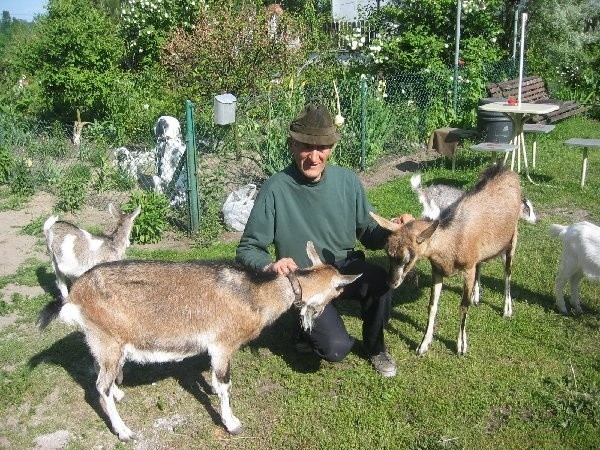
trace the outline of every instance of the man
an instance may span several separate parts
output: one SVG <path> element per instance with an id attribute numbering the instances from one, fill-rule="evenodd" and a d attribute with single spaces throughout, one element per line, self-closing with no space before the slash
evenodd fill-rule
<path id="1" fill-rule="evenodd" d="M 396 364 L 384 344 L 384 327 L 389 319 L 393 291 L 386 284 L 387 273 L 383 267 L 365 261 L 364 252 L 354 250 L 357 238 L 368 249 L 383 249 L 389 232 L 378 226 L 368 214 L 374 209 L 367 199 L 364 188 L 355 173 L 339 166 L 326 164 L 335 144 L 340 140 L 340 134 L 325 106 L 307 105 L 289 127 L 288 146 L 294 160 L 292 164 L 266 181 L 260 189 L 238 246 L 236 260 L 258 271 L 268 271 L 284 275 L 311 264 L 306 254 L 306 241 L 312 240 L 323 261 L 335 265 L 342 274 L 364 274 L 345 289 L 339 298 L 357 298 L 361 305 L 363 344 L 376 371 L 384 377 L 396 376 Z M 299 332 L 296 350 L 303 352 L 314 351 L 318 356 L 329 361 L 341 361 L 351 350 L 356 340 L 348 334 L 342 319 L 334 305 L 330 303 L 315 321 L 310 334 Z M 268 249 L 274 243 L 276 261 L 272 261 Z"/>

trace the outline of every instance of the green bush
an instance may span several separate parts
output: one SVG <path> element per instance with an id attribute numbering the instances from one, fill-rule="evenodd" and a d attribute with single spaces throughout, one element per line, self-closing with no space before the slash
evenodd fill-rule
<path id="1" fill-rule="evenodd" d="M 597 1 L 589 0 L 574 2 L 566 0 L 533 0 L 528 6 L 537 13 L 531 15 L 527 28 L 528 32 L 527 51 L 528 72 L 542 75 L 549 85 L 550 94 L 554 97 L 566 100 L 572 99 L 592 104 L 600 102 L 600 75 L 597 70 L 600 65 L 600 29 L 598 25 L 600 14 Z M 596 114 L 600 111 L 596 107 Z"/>
<path id="2" fill-rule="evenodd" d="M 273 34 L 269 33 L 268 16 L 265 9 L 248 0 L 228 0 L 208 5 L 202 14 L 198 16 L 192 30 L 184 26 L 180 27 L 172 34 L 162 50 L 161 63 L 168 68 L 173 83 L 189 98 L 211 99 L 215 93 L 232 92 L 238 97 L 268 86 L 271 80 L 293 71 L 301 62 L 303 58 L 298 50 L 288 44 L 301 27 L 295 25 L 293 20 L 287 15 L 280 16 L 276 30 Z"/>
<path id="3" fill-rule="evenodd" d="M 33 195 L 35 191 L 35 186 L 31 169 L 31 161 L 29 160 L 17 159 L 12 167 L 9 181 L 11 193 L 24 197 Z"/>
<path id="4" fill-rule="evenodd" d="M 63 176 L 58 182 L 58 194 L 57 209 L 67 212 L 73 212 L 79 210 L 85 203 L 88 193 L 88 185 L 91 179 L 91 172 L 89 167 L 83 164 L 75 164 L 67 170 Z"/>
<path id="5" fill-rule="evenodd" d="M 12 153 L 9 149 L 2 145 L 0 145 L 0 184 L 5 184 L 9 182 L 11 172 L 15 162 L 14 157 Z"/>
<path id="6" fill-rule="evenodd" d="M 134 223 L 131 235 L 131 240 L 136 243 L 141 244 L 155 243 L 160 241 L 168 224 L 167 218 L 170 210 L 168 198 L 165 195 L 150 191 L 138 191 L 133 193 L 129 201 L 122 206 L 123 211 L 128 212 L 133 212 L 138 205 L 141 207 L 141 211 Z"/>

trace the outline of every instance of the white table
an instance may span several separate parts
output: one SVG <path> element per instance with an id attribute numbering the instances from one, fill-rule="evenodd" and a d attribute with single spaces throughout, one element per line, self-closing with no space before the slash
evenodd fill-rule
<path id="1" fill-rule="evenodd" d="M 478 106 L 480 110 L 492 112 L 500 112 L 509 116 L 513 124 L 513 134 L 511 143 L 517 146 L 518 168 L 520 172 L 520 158 L 522 152 L 527 177 L 532 183 L 533 181 L 530 177 L 523 132 L 523 126 L 529 115 L 538 114 L 547 114 L 558 109 L 560 106 L 553 104 L 531 103 L 522 103 L 518 105 L 510 105 L 504 99 L 499 102 L 489 103 Z M 511 169 L 514 169 L 515 152 L 512 152 L 512 156 Z"/>
<path id="2" fill-rule="evenodd" d="M 588 161 L 588 148 L 600 148 L 600 139 L 590 139 L 576 138 L 572 138 L 564 142 L 565 145 L 571 146 L 582 147 L 583 149 L 583 161 L 582 168 L 581 187 L 584 188 Z"/>

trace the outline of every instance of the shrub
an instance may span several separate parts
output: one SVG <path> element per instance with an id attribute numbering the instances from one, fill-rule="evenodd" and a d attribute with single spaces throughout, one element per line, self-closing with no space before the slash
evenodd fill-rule
<path id="1" fill-rule="evenodd" d="M 600 100 L 600 76 L 597 69 L 600 65 L 600 28 L 598 24 L 600 13 L 597 2 L 592 0 L 573 2 L 565 0 L 533 0 L 530 6 L 533 12 L 528 24 L 527 59 L 529 72 L 541 75 L 548 83 L 552 96 L 564 99 L 575 99 L 593 104 Z"/>
<path id="2" fill-rule="evenodd" d="M 151 1 L 143 0 L 129 0 L 123 3 L 121 13 L 121 28 L 128 50 L 128 57 L 132 66 L 136 67 L 140 65 L 154 65 L 159 59 L 159 50 L 166 40 L 170 32 L 179 27 L 190 31 L 197 17 L 205 10 L 206 6 L 203 0 L 190 1 L 170 0 Z"/>
<path id="3" fill-rule="evenodd" d="M 31 160 L 17 159 L 12 167 L 9 181 L 11 193 L 25 197 L 33 195 L 35 191 L 35 186 L 31 170 Z"/>
<path id="4" fill-rule="evenodd" d="M 167 218 L 170 210 L 169 205 L 169 200 L 165 195 L 150 191 L 138 191 L 133 193 L 129 201 L 122 206 L 123 211 L 128 212 L 134 211 L 137 206 L 141 206 L 141 211 L 134 223 L 131 235 L 131 240 L 136 243 L 141 244 L 155 243 L 160 241 L 167 226 Z"/>
<path id="5" fill-rule="evenodd" d="M 63 177 L 58 182 L 58 194 L 57 209 L 67 212 L 73 212 L 79 210 L 85 203 L 88 192 L 87 187 L 91 178 L 91 172 L 89 167 L 83 164 L 75 164 L 67 170 Z"/>
<path id="6" fill-rule="evenodd" d="M 172 34 L 161 53 L 161 61 L 168 68 L 174 83 L 186 93 L 187 98 L 211 98 L 215 93 L 232 92 L 240 96 L 266 86 L 274 78 L 290 72 L 298 61 L 296 48 L 289 45 L 291 37 L 292 21 L 287 15 L 280 16 L 277 27 L 273 33 L 269 32 L 268 16 L 265 9 L 247 0 L 228 0 L 210 5 L 197 19 L 192 30 L 180 27 Z"/>
<path id="7" fill-rule="evenodd" d="M 14 163 L 14 158 L 12 153 L 9 149 L 2 145 L 0 145 L 0 184 L 5 184 L 9 182 L 10 176 Z"/>

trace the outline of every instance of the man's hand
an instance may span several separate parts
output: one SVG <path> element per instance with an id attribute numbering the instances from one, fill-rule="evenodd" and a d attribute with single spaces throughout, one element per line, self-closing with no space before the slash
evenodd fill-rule
<path id="1" fill-rule="evenodd" d="M 398 224 L 403 225 L 411 221 L 415 220 L 415 219 L 412 215 L 408 213 L 404 213 L 399 216 L 392 219 L 390 221 Z"/>
<path id="2" fill-rule="evenodd" d="M 283 258 L 275 262 L 271 263 L 264 267 L 263 272 L 271 272 L 276 273 L 280 275 L 286 276 L 290 273 L 298 269 L 298 267 L 295 262 L 292 258 Z"/>

